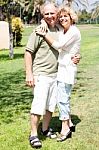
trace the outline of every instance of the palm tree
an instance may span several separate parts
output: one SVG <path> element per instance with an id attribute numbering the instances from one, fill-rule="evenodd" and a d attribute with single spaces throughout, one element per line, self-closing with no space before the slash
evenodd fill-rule
<path id="1" fill-rule="evenodd" d="M 79 7 L 80 5 L 84 7 L 87 7 L 88 6 L 88 0 L 60 0 L 60 3 L 59 4 L 64 4 L 65 5 L 71 6 L 72 4 L 76 4 L 76 6 L 78 6 Z M 54 0 L 57 3 L 59 2 L 59 0 Z M 51 0 L 49 0 L 50 2 Z M 48 1 L 48 0 L 47 0 Z M 53 1 L 53 0 L 52 0 Z"/>
<path id="2" fill-rule="evenodd" d="M 28 16 L 28 20 L 31 20 L 31 18 L 35 18 L 34 19 L 37 23 L 40 22 L 41 15 L 40 12 L 40 6 L 46 1 L 44 0 L 27 0 L 23 3 L 24 5 L 23 13 L 27 14 L 25 15 Z M 35 14 L 35 13 L 37 9 L 38 11 L 37 18 Z M 29 19 L 29 13 L 31 17 Z"/>
<path id="3" fill-rule="evenodd" d="M 4 20 L 4 16 L 2 11 L 2 7 L 6 2 L 8 0 L 0 0 L 0 20 Z"/>
<path id="4" fill-rule="evenodd" d="M 13 1 L 19 3 L 23 8 L 24 6 L 24 10 L 22 11 L 28 12 L 31 8 L 33 10 L 32 14 L 33 14 L 38 4 L 39 5 L 40 5 L 47 1 L 48 3 L 48 1 L 51 2 L 58 3 L 56 2 L 60 1 L 61 4 L 68 5 L 70 6 L 74 4 L 78 7 L 82 6 L 87 8 L 88 4 L 88 0 L 13 0 Z"/>
<path id="5" fill-rule="evenodd" d="M 99 1 L 97 1 L 91 5 L 95 6 L 94 7 L 93 11 L 92 9 L 92 14 L 91 18 L 94 19 L 99 17 Z"/>
<path id="6" fill-rule="evenodd" d="M 87 7 L 88 5 L 88 0 L 68 0 L 68 2 L 72 3 L 70 4 L 74 3 L 78 6 L 82 5 L 83 7 Z"/>

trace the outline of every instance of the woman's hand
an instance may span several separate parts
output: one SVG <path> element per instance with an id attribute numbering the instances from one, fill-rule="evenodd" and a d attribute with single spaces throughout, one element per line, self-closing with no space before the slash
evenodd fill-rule
<path id="1" fill-rule="evenodd" d="M 36 34 L 43 36 L 45 36 L 47 31 L 48 31 L 48 27 L 46 21 L 45 23 L 44 19 L 41 20 L 41 25 L 38 26 L 35 30 Z"/>
<path id="2" fill-rule="evenodd" d="M 36 34 L 40 35 L 44 37 L 45 36 L 47 32 L 43 30 L 39 27 L 38 26 L 35 30 Z"/>
<path id="3" fill-rule="evenodd" d="M 41 23 L 40 27 L 44 33 L 45 30 L 45 33 L 48 29 L 48 26 L 44 19 L 41 19 Z"/>
<path id="4" fill-rule="evenodd" d="M 81 56 L 78 52 L 74 57 L 71 58 L 74 64 L 78 64 L 80 62 Z"/>

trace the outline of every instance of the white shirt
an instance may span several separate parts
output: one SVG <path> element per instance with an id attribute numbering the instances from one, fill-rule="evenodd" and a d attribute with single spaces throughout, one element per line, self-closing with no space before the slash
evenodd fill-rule
<path id="1" fill-rule="evenodd" d="M 80 46 L 81 36 L 80 32 L 76 26 L 75 25 L 71 25 L 67 32 L 64 35 L 63 31 L 60 31 L 59 36 L 59 40 L 58 42 L 54 41 L 52 45 L 55 49 L 62 49 L 59 53 L 58 63 L 59 62 L 57 77 L 57 80 L 63 82 L 70 84 L 74 84 L 75 83 L 75 79 L 77 71 L 77 65 L 76 65 L 72 62 L 71 57 L 75 55 L 75 54 L 80 52 Z"/>

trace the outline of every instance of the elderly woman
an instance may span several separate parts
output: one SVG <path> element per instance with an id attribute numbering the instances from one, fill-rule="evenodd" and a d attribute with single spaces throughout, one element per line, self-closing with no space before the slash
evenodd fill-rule
<path id="1" fill-rule="evenodd" d="M 58 23 L 61 27 L 59 32 L 59 36 L 58 41 L 56 41 L 51 37 L 49 32 L 40 29 L 39 27 L 36 31 L 36 33 L 44 37 L 47 42 L 55 49 L 59 51 L 59 56 L 58 60 L 59 64 L 58 66 L 57 81 L 57 86 L 58 90 L 57 97 L 58 101 L 57 103 L 59 110 L 59 118 L 62 122 L 62 127 L 60 135 L 56 140 L 61 142 L 71 137 L 72 133 L 71 131 L 73 126 L 71 127 L 72 121 L 70 124 L 70 98 L 72 87 L 72 86 L 75 82 L 75 79 L 77 71 L 77 65 L 73 63 L 72 58 L 72 57 L 76 57 L 76 54 L 79 53 L 80 47 L 81 36 L 80 32 L 76 26 L 75 23 L 77 22 L 78 18 L 77 16 L 71 8 L 67 7 L 61 7 L 58 13 Z M 43 22 L 45 26 L 45 23 L 43 19 Z"/>

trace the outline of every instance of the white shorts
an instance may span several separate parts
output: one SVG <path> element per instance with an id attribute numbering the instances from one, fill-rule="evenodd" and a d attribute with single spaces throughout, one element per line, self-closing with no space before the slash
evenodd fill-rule
<path id="1" fill-rule="evenodd" d="M 34 78 L 35 82 L 34 93 L 33 92 L 34 96 L 33 101 L 31 107 L 31 114 L 45 115 L 46 111 L 47 110 L 51 112 L 54 112 L 55 108 L 57 101 L 56 103 L 57 86 L 56 75 L 52 76 L 52 77 L 40 75 L 35 77 Z"/>

